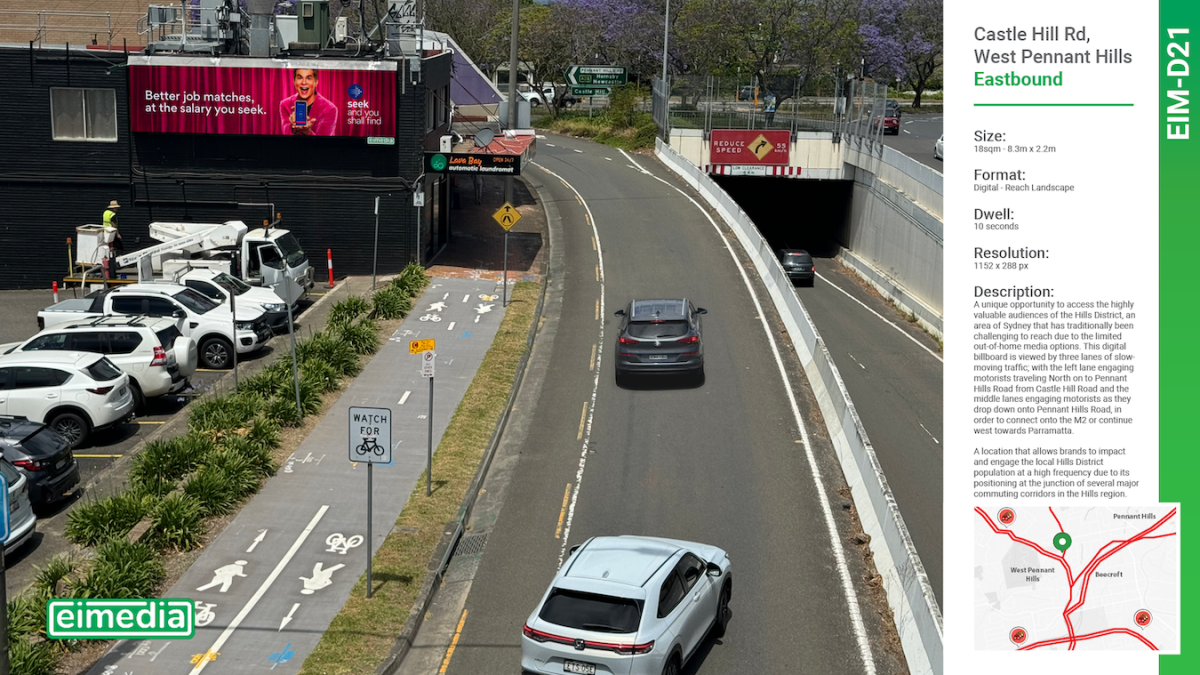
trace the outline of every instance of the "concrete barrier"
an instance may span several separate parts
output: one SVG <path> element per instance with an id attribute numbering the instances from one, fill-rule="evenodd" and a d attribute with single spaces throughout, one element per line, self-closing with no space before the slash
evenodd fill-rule
<path id="1" fill-rule="evenodd" d="M 823 416 L 865 532 L 871 536 L 870 545 L 894 618 L 910 672 L 916 675 L 942 675 L 942 617 L 933 590 L 866 433 L 838 371 L 824 343 L 770 247 L 746 213 L 711 178 L 660 140 L 656 141 L 656 156 L 700 193 L 731 228 L 762 279 L 799 356 Z"/>

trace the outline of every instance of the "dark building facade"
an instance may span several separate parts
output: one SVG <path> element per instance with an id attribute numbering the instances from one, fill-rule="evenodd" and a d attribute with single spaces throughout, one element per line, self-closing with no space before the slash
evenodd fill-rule
<path id="1" fill-rule="evenodd" d="M 368 144 L 366 138 L 266 136 L 132 132 L 129 64 L 136 56 L 119 51 L 0 47 L 0 71 L 6 74 L 7 121 L 0 125 L 0 235 L 0 289 L 47 287 L 67 276 L 77 226 L 100 223 L 110 199 L 120 202 L 119 225 L 127 252 L 158 243 L 148 237 L 150 221 L 222 222 L 239 219 L 256 228 L 275 211 L 301 242 L 320 280 L 325 279 L 325 251 L 332 250 L 335 275 L 371 274 L 376 223 L 375 198 L 379 197 L 378 272 L 395 273 L 410 261 L 427 262 L 450 238 L 450 190 L 445 176 L 422 178 L 423 152 L 438 149 L 438 139 L 449 131 L 451 54 L 424 57 L 419 73 L 410 72 L 407 60 L 396 63 L 396 128 L 393 145 Z M 414 207 L 414 188 L 426 195 L 424 208 Z M 58 140 L 66 128 L 73 140 Z"/>

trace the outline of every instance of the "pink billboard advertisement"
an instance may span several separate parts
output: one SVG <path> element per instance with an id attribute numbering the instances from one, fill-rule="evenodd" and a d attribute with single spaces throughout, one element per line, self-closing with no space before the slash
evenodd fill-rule
<path id="1" fill-rule="evenodd" d="M 173 133 L 363 137 L 396 135 L 396 74 L 394 63 L 285 62 L 263 59 L 226 59 L 218 66 L 210 59 L 191 59 L 142 57 L 141 62 L 130 58 L 131 122 L 133 132 Z"/>

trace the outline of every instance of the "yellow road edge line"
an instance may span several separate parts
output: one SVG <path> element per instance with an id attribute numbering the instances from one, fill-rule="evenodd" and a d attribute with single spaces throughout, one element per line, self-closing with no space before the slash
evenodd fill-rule
<path id="1" fill-rule="evenodd" d="M 195 372 L 218 372 L 222 373 L 229 372 L 229 370 L 221 369 L 215 369 L 197 368 Z"/>
<path id="2" fill-rule="evenodd" d="M 595 268 L 595 274 L 597 283 L 600 279 L 600 270 L 598 264 Z"/>
<path id="3" fill-rule="evenodd" d="M 451 643 L 448 649 L 438 674 L 444 675 L 447 669 L 461 635 L 467 615 L 467 610 L 464 609 Z"/>
<path id="4" fill-rule="evenodd" d="M 597 352 L 597 344 L 593 344 L 591 352 L 591 358 L 589 364 L 589 371 L 594 371 Z"/>
<path id="5" fill-rule="evenodd" d="M 560 539 L 562 531 L 563 523 L 568 505 L 571 489 L 571 484 L 567 483 L 565 491 L 562 506 L 555 535 L 555 539 Z"/>
<path id="6" fill-rule="evenodd" d="M 593 250 L 597 250 L 597 244 L 596 239 L 594 236 L 591 238 Z"/>
<path id="7" fill-rule="evenodd" d="M 577 194 L 576 196 L 577 202 L 581 205 L 583 204 L 582 200 Z"/>
<path id="8" fill-rule="evenodd" d="M 80 454 L 76 453 L 72 455 L 77 458 L 116 458 L 124 455 L 118 454 Z"/>
<path id="9" fill-rule="evenodd" d="M 591 226 L 591 219 L 590 215 L 591 214 L 585 213 L 585 219 L 589 226 Z"/>
<path id="10" fill-rule="evenodd" d="M 583 433 L 586 420 L 587 408 L 588 404 L 585 400 L 581 414 L 581 418 L 579 427 L 579 431 L 577 435 L 577 440 L 581 440 Z"/>
<path id="11" fill-rule="evenodd" d="M 162 425 L 166 423 L 166 421 L 156 421 L 140 420 L 136 420 L 135 423 L 141 425 Z"/>
<path id="12" fill-rule="evenodd" d="M 596 300 L 595 311 L 595 320 L 599 320 L 600 316 L 599 315 L 600 303 L 599 299 Z"/>

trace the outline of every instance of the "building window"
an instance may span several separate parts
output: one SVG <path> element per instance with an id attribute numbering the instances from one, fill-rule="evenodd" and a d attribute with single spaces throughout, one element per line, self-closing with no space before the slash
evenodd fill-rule
<path id="1" fill-rule="evenodd" d="M 117 142 L 117 125 L 116 92 L 112 89 L 51 88 L 50 94 L 51 100 L 52 132 L 53 139 L 57 141 L 78 141 Z"/>

